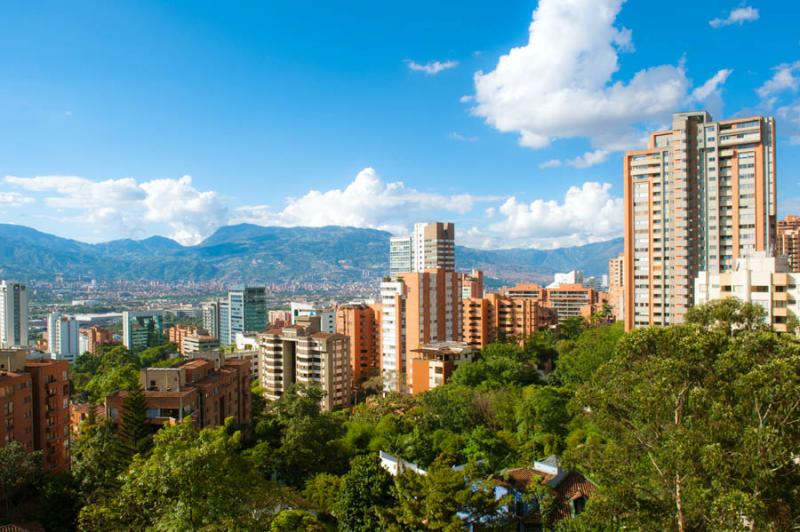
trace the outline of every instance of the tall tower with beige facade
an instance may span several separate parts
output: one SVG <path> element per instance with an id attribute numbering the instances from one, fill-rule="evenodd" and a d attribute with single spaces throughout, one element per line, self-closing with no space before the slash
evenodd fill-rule
<path id="1" fill-rule="evenodd" d="M 682 322 L 686 312 L 694 304 L 694 280 L 702 270 L 712 274 L 732 269 L 737 259 L 753 251 L 774 251 L 776 224 L 776 189 L 775 124 L 773 118 L 757 116 L 715 122 L 706 111 L 673 114 L 672 129 L 651 133 L 647 149 L 626 152 L 624 159 L 625 236 L 624 271 L 626 329 L 650 325 L 668 325 Z"/>

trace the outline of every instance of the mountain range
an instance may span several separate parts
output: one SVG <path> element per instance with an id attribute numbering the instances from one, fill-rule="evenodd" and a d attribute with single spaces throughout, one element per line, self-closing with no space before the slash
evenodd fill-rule
<path id="1" fill-rule="evenodd" d="M 58 274 L 68 279 L 187 281 L 206 281 L 278 283 L 292 282 L 339 283 L 367 281 L 382 278 L 388 271 L 389 233 L 380 230 L 336 226 L 320 227 L 266 227 L 248 224 L 224 226 L 197 246 L 184 246 L 168 238 L 157 236 L 142 240 L 116 240 L 96 245 L 63 238 L 18 225 L 0 224 L 0 277 L 22 281 L 49 280 Z M 458 270 L 481 269 L 489 277 L 504 281 L 548 281 L 555 272 L 579 269 L 590 275 L 606 274 L 608 259 L 622 252 L 624 241 L 620 238 L 599 243 L 548 250 L 522 249 L 485 250 L 456 246 L 456 261 Z"/>

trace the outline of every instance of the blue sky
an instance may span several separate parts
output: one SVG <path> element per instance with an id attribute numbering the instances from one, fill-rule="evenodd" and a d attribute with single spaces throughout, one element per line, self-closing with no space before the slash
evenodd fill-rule
<path id="1" fill-rule="evenodd" d="M 708 107 L 716 117 L 761 113 L 777 116 L 780 214 L 800 211 L 800 94 L 800 32 L 797 27 L 800 3 L 779 1 L 674 1 L 670 10 L 644 0 L 440 1 L 268 1 L 80 2 L 4 2 L 0 13 L 0 219 L 88 242 L 162 234 L 193 244 L 224 224 L 242 222 L 283 225 L 356 225 L 400 232 L 416 220 L 455 220 L 460 242 L 487 247 L 571 245 L 610 238 L 621 234 L 621 151 L 641 146 L 644 131 L 667 123 L 669 112 Z"/>

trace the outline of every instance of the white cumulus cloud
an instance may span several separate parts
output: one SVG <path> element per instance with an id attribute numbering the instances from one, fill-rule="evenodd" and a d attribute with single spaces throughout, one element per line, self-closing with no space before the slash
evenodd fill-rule
<path id="1" fill-rule="evenodd" d="M 427 75 L 435 75 L 447 70 L 452 69 L 457 67 L 459 63 L 454 60 L 438 61 L 433 61 L 425 63 L 418 63 L 412 60 L 406 60 L 406 64 L 410 70 L 424 73 Z"/>
<path id="2" fill-rule="evenodd" d="M 413 220 L 439 213 L 465 214 L 472 210 L 476 202 L 493 198 L 477 198 L 469 194 L 446 195 L 424 192 L 408 187 L 402 182 L 385 182 L 374 169 L 369 167 L 360 171 L 352 182 L 342 189 L 333 189 L 325 191 L 312 190 L 301 197 L 288 199 L 286 205 L 279 212 L 263 205 L 240 206 L 234 213 L 232 223 L 248 222 L 263 225 L 296 226 L 310 226 L 315 227 L 331 225 L 376 228 L 396 232 L 403 232 Z"/>
<path id="3" fill-rule="evenodd" d="M 536 199 L 530 202 L 521 201 L 512 195 L 492 214 L 500 220 L 490 224 L 485 230 L 474 228 L 467 235 L 472 243 L 484 247 L 512 246 L 546 248 L 583 244 L 611 239 L 622 235 L 624 211 L 622 198 L 612 195 L 610 183 L 587 182 L 580 186 L 573 186 L 568 189 L 562 201 Z"/>
<path id="4" fill-rule="evenodd" d="M 615 151 L 628 149 L 639 144 L 644 129 L 662 124 L 674 111 L 691 102 L 690 92 L 691 84 L 682 65 L 655 65 L 638 71 L 629 80 L 614 80 L 619 68 L 619 53 L 634 51 L 631 31 L 614 25 L 624 0 L 541 0 L 533 15 L 527 44 L 512 49 L 499 59 L 493 71 L 475 73 L 475 105 L 471 111 L 501 132 L 518 132 L 521 145 L 536 149 L 546 147 L 557 138 L 588 138 L 595 150 Z M 715 81 L 699 93 L 717 90 L 728 74 L 717 74 Z"/>
<path id="5" fill-rule="evenodd" d="M 747 22 L 759 20 L 759 13 L 758 9 L 747 6 L 734 9 L 724 18 L 715 18 L 709 21 L 709 25 L 713 28 L 717 28 L 736 24 L 741 25 Z"/>
<path id="6" fill-rule="evenodd" d="M 29 177 L 6 176 L 3 181 L 8 185 L 41 195 L 46 206 L 63 213 L 67 220 L 83 223 L 102 241 L 111 236 L 146 236 L 150 234 L 165 234 L 184 244 L 195 244 L 225 222 L 226 209 L 219 195 L 212 191 L 203 192 L 196 189 L 190 176 L 184 176 L 178 179 L 158 179 L 140 182 L 132 178 L 111 179 L 96 181 L 77 176 L 51 176 Z"/>
<path id="7" fill-rule="evenodd" d="M 0 192 L 0 205 L 3 205 L 13 207 L 18 207 L 35 202 L 35 199 L 21 194 L 17 192 Z"/>
<path id="8" fill-rule="evenodd" d="M 800 60 L 795 62 L 781 64 L 773 68 L 774 73 L 772 77 L 763 83 L 756 91 L 759 97 L 763 100 L 770 106 L 774 104 L 776 96 L 785 91 L 796 91 L 800 85 L 800 78 L 797 73 L 800 72 Z"/>

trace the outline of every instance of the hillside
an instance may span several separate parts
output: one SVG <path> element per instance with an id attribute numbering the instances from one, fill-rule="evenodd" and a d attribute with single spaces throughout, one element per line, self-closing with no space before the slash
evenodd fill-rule
<path id="1" fill-rule="evenodd" d="M 90 244 L 62 238 L 22 226 L 0 224 L 0 278 L 11 278 L 23 281 L 52 279 L 58 273 L 68 279 L 84 278 L 176 281 L 180 280 L 242 282 L 323 282 L 340 283 L 378 279 L 388 270 L 389 233 L 376 230 L 334 226 L 317 228 L 299 227 L 267 227 L 245 224 L 223 227 L 197 246 L 183 246 L 172 240 L 158 236 L 139 241 L 126 239 L 97 244 Z M 457 267 L 463 270 L 474 268 L 482 269 L 488 276 L 509 281 L 526 280 L 547 281 L 555 271 L 582 269 L 588 274 L 606 273 L 608 259 L 622 251 L 622 238 L 588 245 L 550 250 L 517 249 L 499 250 L 481 250 L 457 246 Z"/>

